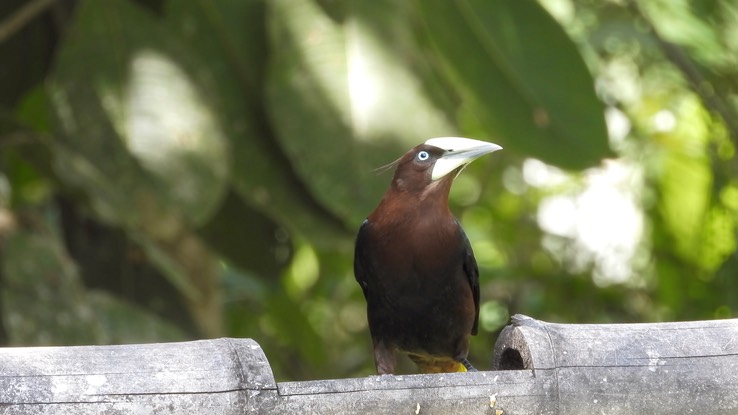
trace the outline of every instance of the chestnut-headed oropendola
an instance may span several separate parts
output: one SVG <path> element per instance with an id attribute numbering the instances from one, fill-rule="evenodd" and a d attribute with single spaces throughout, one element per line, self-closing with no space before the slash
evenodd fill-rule
<path id="1" fill-rule="evenodd" d="M 448 206 L 449 191 L 454 180 L 464 167 L 482 155 L 500 150 L 500 146 L 487 142 L 457 137 L 431 138 L 412 149 L 394 163 L 396 168 L 391 184 L 377 207 L 362 224 L 356 239 L 354 263 L 355 278 L 360 284 L 367 303 L 367 315 L 378 375 L 395 373 L 395 350 L 407 353 L 423 373 L 450 372 L 475 370 L 467 359 L 470 337 L 477 334 L 479 309 L 479 281 L 478 268 L 469 240 Z"/>

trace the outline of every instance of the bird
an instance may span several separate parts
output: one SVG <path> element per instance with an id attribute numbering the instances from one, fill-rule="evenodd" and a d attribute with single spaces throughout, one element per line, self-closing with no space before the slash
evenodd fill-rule
<path id="1" fill-rule="evenodd" d="M 469 239 L 448 206 L 449 191 L 455 178 L 471 162 L 481 156 L 502 149 L 498 144 L 461 137 L 435 137 L 414 147 L 393 163 L 395 170 L 391 183 L 377 206 L 361 224 L 355 241 L 354 274 L 366 300 L 368 322 L 377 374 L 394 374 L 396 369 L 396 352 L 406 353 L 422 373 L 477 371 L 467 359 L 471 335 L 477 335 L 479 318 L 479 271 Z"/>

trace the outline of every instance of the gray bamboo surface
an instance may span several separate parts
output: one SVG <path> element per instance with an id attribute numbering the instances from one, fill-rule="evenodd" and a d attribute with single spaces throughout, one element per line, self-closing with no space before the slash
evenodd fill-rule
<path id="1" fill-rule="evenodd" d="M 645 324 L 573 325 L 547 323 L 523 316 L 513 316 L 512 324 L 504 329 L 495 347 L 494 371 L 452 374 L 387 376 L 277 383 L 264 352 L 254 340 L 225 338 L 190 342 L 105 346 L 0 348 L 0 414 L 364 414 L 659 414 L 694 413 L 705 414 L 738 414 L 738 320 Z"/>

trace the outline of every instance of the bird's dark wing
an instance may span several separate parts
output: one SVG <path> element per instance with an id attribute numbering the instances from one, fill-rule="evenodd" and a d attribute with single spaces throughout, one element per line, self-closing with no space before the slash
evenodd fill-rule
<path id="1" fill-rule="evenodd" d="M 472 291 L 475 307 L 475 314 L 474 325 L 473 323 L 471 334 L 476 335 L 478 331 L 479 309 L 480 294 L 479 281 L 479 271 L 473 251 L 469 241 L 465 233 L 459 223 L 459 228 L 462 239 L 463 249 L 463 267 Z"/>
<path id="2" fill-rule="evenodd" d="M 355 247 L 354 264 L 354 272 L 355 278 L 361 287 L 365 297 L 367 293 L 368 282 L 367 278 L 372 272 L 367 250 L 367 237 L 369 225 L 368 220 L 365 220 L 360 227 L 356 240 Z"/>

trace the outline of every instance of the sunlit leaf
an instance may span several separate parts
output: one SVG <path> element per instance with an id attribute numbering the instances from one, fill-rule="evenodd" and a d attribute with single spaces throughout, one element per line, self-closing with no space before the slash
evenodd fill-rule
<path id="1" fill-rule="evenodd" d="M 433 0 L 417 2 L 426 21 L 426 28 L 442 60 L 445 72 L 456 84 L 464 101 L 461 111 L 468 112 L 477 119 L 470 124 L 470 128 L 481 127 L 493 141 L 497 140 L 506 148 L 565 168 L 579 169 L 597 164 L 601 158 L 611 155 L 608 145 L 604 119 L 603 106 L 595 96 L 593 80 L 573 43 L 551 17 L 535 1 L 473 0 Z"/>
<path id="2" fill-rule="evenodd" d="M 54 142 L 57 171 L 68 183 L 86 190 L 99 214 L 116 223 L 135 224 L 156 228 L 160 222 L 159 216 L 174 213 L 194 222 L 204 221 L 219 202 L 229 170 L 229 158 L 223 132 L 202 93 L 203 84 L 193 77 L 192 61 L 187 59 L 186 45 L 178 43 L 154 18 L 128 1 L 114 0 L 109 2 L 81 1 L 75 22 L 60 51 L 49 90 L 54 105 L 58 138 Z M 94 56 L 95 66 L 79 65 Z M 162 228 L 154 233 L 167 232 Z"/>
<path id="3" fill-rule="evenodd" d="M 266 3 L 257 1 L 218 0 L 203 2 L 168 2 L 166 13 L 166 22 L 188 46 L 188 52 L 198 61 L 195 67 L 198 79 L 207 79 L 211 87 L 206 90 L 210 103 L 217 111 L 221 127 L 227 136 L 232 164 L 232 182 L 238 194 L 264 214 L 281 223 L 291 231 L 309 236 L 312 241 L 323 246 L 333 246 L 345 240 L 346 234 L 342 224 L 308 192 L 303 183 L 304 178 L 297 177 L 293 168 L 276 141 L 274 129 L 269 123 L 263 101 L 267 52 Z M 251 240 L 235 241 L 236 235 L 228 235 L 235 245 L 251 245 L 257 236 L 252 234 Z"/>
<path id="4" fill-rule="evenodd" d="M 281 144 L 303 181 L 319 201 L 353 226 L 357 226 L 366 214 L 374 208 L 389 180 L 387 176 L 378 178 L 373 170 L 396 159 L 407 149 L 433 136 L 450 134 L 454 131 L 444 113 L 426 96 L 422 78 L 411 70 L 414 36 L 401 12 L 404 7 L 395 2 L 382 3 L 388 8 L 370 7 L 361 2 L 350 3 L 345 20 L 336 20 L 313 2 L 274 1 L 270 4 L 271 43 L 274 47 L 268 82 L 268 101 L 270 113 Z M 385 25 L 380 30 L 377 24 L 380 20 Z"/>

